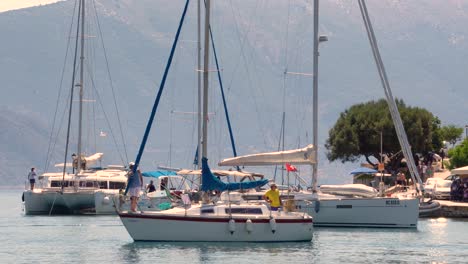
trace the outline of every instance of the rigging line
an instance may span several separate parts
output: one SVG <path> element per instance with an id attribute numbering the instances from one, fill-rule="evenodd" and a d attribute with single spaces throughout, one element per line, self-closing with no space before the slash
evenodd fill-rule
<path id="1" fill-rule="evenodd" d="M 286 83 L 287 79 L 288 59 L 288 44 L 289 32 L 290 10 L 290 1 L 288 0 L 288 10 L 287 14 L 286 33 L 284 46 L 284 50 L 285 56 L 284 58 L 285 68 L 283 76 L 283 89 L 282 106 L 283 110 L 282 123 L 281 129 L 282 137 L 280 137 L 279 142 L 283 141 L 282 142 L 282 148 L 284 151 L 285 137 L 285 124 L 286 102 Z M 282 181 L 284 174 L 282 169 L 281 177 L 282 175 Z M 275 174 L 276 172 L 276 167 L 278 166 L 275 166 Z M 283 164 L 282 167 L 283 169 Z"/>
<path id="2" fill-rule="evenodd" d="M 88 153 L 97 152 L 97 147 L 96 124 L 96 104 L 87 104 L 87 119 L 89 124 L 87 131 L 87 141 L 89 144 L 85 145 L 87 151 L 84 151 L 84 153 Z M 96 46 L 94 42 L 90 37 L 87 42 L 88 49 L 86 51 L 87 53 L 86 58 L 87 58 L 85 66 L 89 67 L 88 68 L 88 75 L 92 77 L 89 78 L 94 78 L 94 75 L 96 67 Z M 91 19 L 86 19 L 86 28 L 89 36 L 94 35 Z M 95 95 L 92 91 L 88 92 L 90 100 L 95 99 Z M 90 5 L 86 7 L 89 10 L 93 8 Z M 93 83 L 94 86 L 96 90 L 97 85 Z M 87 87 L 87 85 L 84 86 Z"/>
<path id="3" fill-rule="evenodd" d="M 186 3 L 178 27 L 171 49 L 167 64 L 165 68 L 162 80 L 150 115 L 140 147 L 133 168 L 133 173 L 136 173 L 137 169 L 143 153 L 148 137 L 156 112 L 165 84 L 167 77 L 172 61 L 178 41 L 179 37 L 183 24 L 190 0 L 186 0 Z M 124 193 L 126 195 L 128 191 L 129 184 L 127 184 L 127 187 Z"/>
<path id="4" fill-rule="evenodd" d="M 285 112 L 283 112 L 282 122 L 280 130 L 280 134 L 278 142 L 278 146 L 277 150 L 280 151 L 282 138 L 284 137 L 284 133 L 285 117 Z M 273 180 L 276 181 L 276 176 L 278 168 L 278 165 L 275 165 L 274 173 L 274 177 Z M 284 146 L 283 147 L 284 149 Z"/>
<path id="5" fill-rule="evenodd" d="M 61 191 L 63 192 L 64 186 L 64 181 L 66 170 L 66 163 L 68 154 L 69 142 L 71 122 L 72 109 L 73 103 L 74 90 L 75 84 L 76 70 L 79 40 L 80 26 L 81 17 L 79 14 L 81 13 L 82 9 L 82 4 L 81 0 L 78 7 L 77 24 L 75 44 L 75 50 L 74 57 L 73 70 L 71 88 L 68 117 L 67 132 L 65 148 L 64 163 L 63 170 L 61 187 Z M 81 154 L 79 152 L 78 157 L 81 158 Z"/>
<path id="6" fill-rule="evenodd" d="M 252 79 L 248 66 L 247 61 L 244 50 L 246 41 L 247 43 L 247 37 L 252 27 L 252 20 L 249 24 L 244 38 L 241 40 L 240 36 L 240 32 L 238 23 L 231 0 L 230 2 L 231 10 L 235 23 L 236 32 L 240 43 L 240 49 L 241 57 L 236 64 L 234 68 L 233 76 L 229 85 L 228 86 L 228 91 L 232 85 L 235 74 L 239 68 L 240 60 L 244 62 L 248 85 L 251 87 Z M 252 96 L 252 100 L 254 101 L 254 106 L 256 111 L 257 117 L 259 124 L 262 124 L 263 117 L 261 119 L 258 103 L 255 96 Z M 259 125 L 260 131 L 262 135 L 267 135 L 263 125 Z M 255 14 L 251 17 L 255 17 L 257 10 L 258 6 L 258 2 L 257 0 L 253 13 Z M 262 137 L 263 142 L 266 148 L 268 145 L 266 141 L 266 137 Z M 258 84 L 257 87 L 261 87 Z M 263 90 L 260 91 L 263 92 Z M 249 89 L 252 90 L 254 89 Z"/>
<path id="7" fill-rule="evenodd" d="M 68 34 L 69 38 L 68 36 L 66 47 L 65 58 L 63 64 L 60 82 L 59 87 L 59 91 L 56 102 L 56 107 L 54 113 L 51 131 L 50 132 L 48 149 L 47 150 L 46 158 L 44 166 L 44 171 L 47 171 L 48 169 L 49 164 L 50 160 L 50 156 L 49 156 L 51 152 L 55 147 L 55 143 L 51 149 L 51 144 L 53 135 L 55 128 L 56 120 L 58 112 L 59 105 L 60 103 L 60 99 L 62 91 L 62 87 L 64 79 L 66 64 L 68 57 L 68 52 L 70 45 L 70 38 L 73 27 L 73 24 L 77 2 L 76 0 L 75 3 L 73 10 L 71 22 Z M 57 139 L 54 141 L 57 142 Z"/>
<path id="8" fill-rule="evenodd" d="M 289 32 L 290 12 L 290 0 L 288 0 L 287 22 L 286 25 L 286 33 L 284 45 L 284 66 L 285 68 L 283 76 L 283 96 L 282 100 L 283 106 L 283 113 L 285 112 L 286 104 L 286 83 L 288 68 L 288 44 Z"/>
<path id="9" fill-rule="evenodd" d="M 286 24 L 286 33 L 284 45 L 284 55 L 285 53 L 284 60 L 285 68 L 283 76 L 283 86 L 282 107 L 283 113 L 282 118 L 281 131 L 278 143 L 278 151 L 280 150 L 281 146 L 281 141 L 282 143 L 282 148 L 284 151 L 284 132 L 285 124 L 286 102 L 286 87 L 288 67 L 288 45 L 289 31 L 290 9 L 290 1 L 288 1 L 287 23 Z M 281 169 L 281 174 L 282 184 L 284 184 L 283 179 L 284 181 L 284 174 L 283 165 L 281 165 L 282 171 Z M 276 180 L 276 172 L 277 174 L 278 165 L 275 165 L 274 174 L 274 180 Z"/>
<path id="10" fill-rule="evenodd" d="M 124 139 L 124 133 L 120 116 L 119 109 L 117 106 L 117 101 L 114 87 L 111 72 L 110 74 L 110 69 L 107 54 L 105 47 L 99 18 L 97 14 L 97 10 L 95 2 L 95 0 L 93 0 L 93 2 L 95 13 L 98 28 L 100 36 L 101 42 L 104 52 L 104 57 L 105 59 L 107 72 L 109 77 L 112 94 L 113 95 L 114 105 L 116 112 L 117 117 L 120 131 L 121 138 L 124 149 L 125 159 L 126 157 L 126 163 L 128 163 L 128 158 L 127 151 L 126 142 Z"/>
<path id="11" fill-rule="evenodd" d="M 121 151 L 119 151 L 118 144 L 114 133 L 107 114 L 104 107 L 103 102 L 102 104 L 103 101 L 100 96 L 95 84 L 94 79 L 91 75 L 89 71 L 89 67 L 87 67 L 88 73 L 88 74 L 90 77 L 91 85 L 96 95 L 98 101 L 103 111 L 104 116 L 107 124 L 108 125 L 110 134 L 117 149 L 117 153 L 119 154 L 121 161 L 124 164 L 126 164 L 124 159 L 121 153 Z"/>
<path id="12" fill-rule="evenodd" d="M 55 136 L 52 137 L 56 140 L 53 141 L 53 145 L 51 149 L 51 153 L 55 150 L 56 146 L 58 143 L 58 141 L 59 135 L 62 129 L 62 126 L 59 126 L 57 131 L 56 132 Z M 62 124 L 63 124 L 65 117 L 67 113 L 67 111 L 63 111 L 59 122 L 57 123 Z M 69 105 L 68 99 L 65 105 L 64 109 L 66 109 L 70 106 Z M 69 92 L 65 98 L 69 98 L 70 96 L 71 91 L 69 91 Z M 47 163 L 47 167 L 50 161 L 50 159 Z M 43 171 L 47 171 L 49 169 L 47 169 Z"/>
<path id="13" fill-rule="evenodd" d="M 211 40 L 212 47 L 214 55 L 215 62 L 217 70 L 217 75 L 220 87 L 222 99 L 224 107 L 224 110 L 228 127 L 230 138 L 231 143 L 234 157 L 236 157 L 237 153 L 235 145 L 234 137 L 231 124 L 225 96 L 223 84 L 221 76 L 219 64 L 215 45 L 211 26 L 209 28 L 209 32 Z M 240 167 L 238 165 L 236 170 L 240 171 Z"/>

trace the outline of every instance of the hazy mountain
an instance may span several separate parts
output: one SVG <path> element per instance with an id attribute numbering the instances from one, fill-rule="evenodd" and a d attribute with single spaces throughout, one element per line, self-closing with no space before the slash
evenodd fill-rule
<path id="1" fill-rule="evenodd" d="M 213 1 L 212 27 L 239 154 L 277 149 L 283 108 L 286 112 L 286 148 L 292 148 L 310 143 L 312 78 L 306 76 L 284 75 L 284 71 L 312 73 L 312 1 L 237 1 Z M 127 162 L 134 159 L 165 65 L 185 1 L 125 0 L 86 0 L 88 8 L 96 6 L 98 21 L 93 9 L 89 9 L 87 23 L 89 48 L 86 53 L 87 69 L 95 75 L 84 85 L 99 94 L 86 104 L 87 114 L 86 134 L 87 154 L 95 150 L 106 152 L 103 164 Z M 63 162 L 68 95 L 71 84 L 71 62 L 73 57 L 74 33 L 70 28 L 75 1 L 70 0 L 49 5 L 0 13 L 0 32 L 2 36 L 0 63 L 1 88 L 4 96 L 0 97 L 0 119 L 2 123 L 0 158 L 2 184 L 22 184 L 29 167 L 36 166 L 41 173 L 49 162 L 49 171 L 54 163 Z M 394 96 L 404 99 L 407 104 L 426 108 L 440 118 L 444 124 L 466 125 L 468 91 L 465 87 L 468 52 L 467 23 L 468 2 L 462 1 L 375 1 L 367 2 Z M 342 111 L 353 104 L 384 97 L 356 1 L 348 0 L 323 1 L 320 7 L 320 32 L 330 39 L 320 47 L 320 142 L 324 143 L 328 131 Z M 196 112 L 196 1 L 191 2 L 167 84 L 142 165 L 145 170 L 156 165 L 188 166 L 193 157 L 196 134 L 195 116 L 186 112 Z M 231 155 L 217 79 L 213 73 L 210 108 L 210 161 L 213 165 L 220 159 Z M 344 182 L 350 179 L 346 173 L 352 165 L 328 164 L 321 147 L 321 182 Z M 101 40 L 106 52 L 126 144 L 122 143 L 109 80 Z M 72 125 L 72 152 L 76 150 L 76 120 Z M 56 122 L 53 142 L 49 140 L 54 117 Z M 47 151 L 52 144 L 52 154 L 47 160 Z M 94 137 L 104 131 L 108 137 Z M 54 110 L 59 101 L 57 116 Z"/>

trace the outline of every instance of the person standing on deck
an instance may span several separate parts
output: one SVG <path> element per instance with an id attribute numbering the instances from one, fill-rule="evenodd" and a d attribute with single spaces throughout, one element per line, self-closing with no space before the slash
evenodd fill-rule
<path id="1" fill-rule="evenodd" d="M 131 204 L 131 210 L 132 212 L 136 212 L 138 200 L 140 195 L 140 192 L 143 186 L 143 179 L 140 170 L 136 169 L 134 174 L 134 164 L 133 162 L 129 164 L 128 181 L 127 179 L 128 190 L 130 194 Z"/>
<path id="2" fill-rule="evenodd" d="M 282 206 L 282 202 L 280 198 L 280 194 L 276 184 L 274 183 L 273 182 L 270 186 L 271 189 L 268 191 L 263 195 L 263 199 L 269 203 L 270 205 L 270 210 L 273 211 L 278 211 L 278 209 Z"/>
<path id="3" fill-rule="evenodd" d="M 31 168 L 31 170 L 28 175 L 28 179 L 30 183 L 30 190 L 32 191 L 34 188 L 36 175 L 35 168 L 33 168 L 35 167 Z"/>

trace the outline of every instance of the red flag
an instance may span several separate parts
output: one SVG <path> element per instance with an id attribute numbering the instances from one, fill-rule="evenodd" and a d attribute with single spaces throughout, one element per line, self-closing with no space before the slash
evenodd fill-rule
<path id="1" fill-rule="evenodd" d="M 286 166 L 286 170 L 289 172 L 291 171 L 293 172 L 297 172 L 297 168 L 294 166 L 288 163 L 286 163 L 285 166 Z"/>

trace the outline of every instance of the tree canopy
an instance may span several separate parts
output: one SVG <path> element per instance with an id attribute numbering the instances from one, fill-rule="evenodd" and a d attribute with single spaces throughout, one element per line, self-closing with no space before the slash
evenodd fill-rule
<path id="1" fill-rule="evenodd" d="M 460 140 L 463 132 L 463 128 L 454 126 L 455 125 L 449 125 L 447 126 L 441 127 L 440 131 L 442 140 L 449 142 L 451 145 L 452 143 L 452 147 L 455 146 L 456 142 Z"/>
<path id="2" fill-rule="evenodd" d="M 340 114 L 340 116 L 334 126 L 329 132 L 329 137 L 325 145 L 328 151 L 327 156 L 330 161 L 340 160 L 344 163 L 350 161 L 352 162 L 364 157 L 368 163 L 374 166 L 382 158 L 380 154 L 381 150 L 381 133 L 382 135 L 382 150 L 383 156 L 389 158 L 386 165 L 390 169 L 394 170 L 400 166 L 400 162 L 403 157 L 400 146 L 386 100 L 382 99 L 381 100 L 368 102 L 354 105 Z M 439 129 L 440 125 L 440 120 L 430 112 L 421 108 L 406 106 L 403 101 L 397 99 L 396 101 L 413 153 L 420 153 L 424 155 L 430 151 L 438 149 L 442 146 Z"/>
<path id="3" fill-rule="evenodd" d="M 450 162 L 450 169 L 466 166 L 468 166 L 468 139 L 465 139 L 462 143 L 455 147 L 449 150 Z"/>

